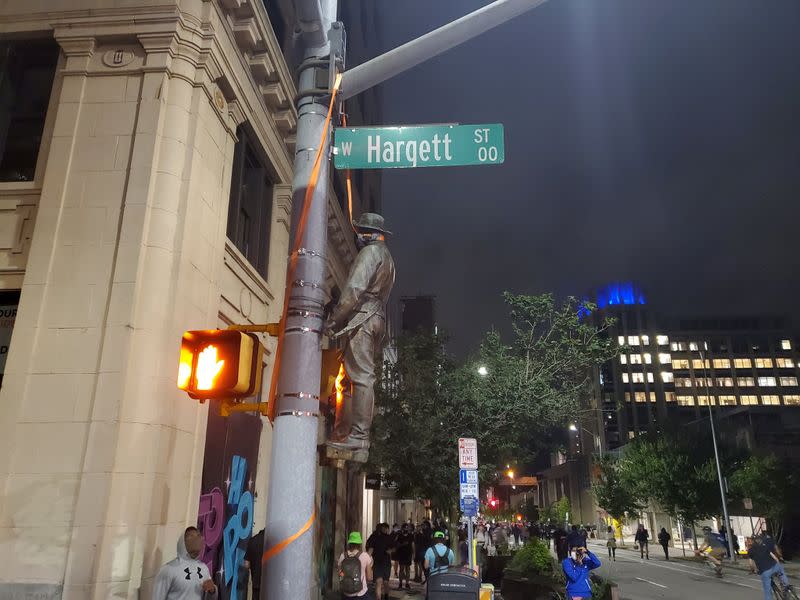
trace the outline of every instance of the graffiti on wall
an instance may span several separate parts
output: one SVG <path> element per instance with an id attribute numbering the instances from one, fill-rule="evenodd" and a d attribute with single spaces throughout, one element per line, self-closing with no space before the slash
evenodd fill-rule
<path id="1" fill-rule="evenodd" d="M 251 492 L 245 488 L 247 469 L 247 461 L 243 457 L 234 455 L 232 459 L 229 490 L 227 501 L 229 517 L 224 529 L 223 539 L 224 577 L 226 587 L 230 586 L 230 598 L 239 598 L 238 586 L 239 582 L 239 573 L 243 563 L 248 541 L 252 533 L 253 519 L 253 497 Z"/>
<path id="2" fill-rule="evenodd" d="M 199 558 L 203 562 L 208 566 L 210 573 L 215 573 L 217 565 L 216 559 L 219 554 L 219 546 L 222 541 L 225 512 L 225 504 L 222 491 L 216 486 L 208 493 L 200 496 L 198 516 L 198 528 L 205 541 L 205 547 Z"/>
<path id="3" fill-rule="evenodd" d="M 246 600 L 248 593 L 248 581 L 251 576 L 244 557 L 253 526 L 256 495 L 256 483 L 260 435 L 262 428 L 261 419 L 257 416 L 242 413 L 234 414 L 227 418 L 221 417 L 214 400 L 209 410 L 203 462 L 203 472 L 198 511 L 198 527 L 207 542 L 201 560 L 207 564 L 220 591 L 218 600 Z"/>

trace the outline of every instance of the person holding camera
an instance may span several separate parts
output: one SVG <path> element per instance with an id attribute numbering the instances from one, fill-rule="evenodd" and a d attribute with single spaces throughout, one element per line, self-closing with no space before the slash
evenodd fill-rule
<path id="1" fill-rule="evenodd" d="M 566 596 L 568 600 L 577 600 L 592 597 L 590 578 L 590 571 L 600 567 L 601 563 L 597 557 L 585 547 L 581 546 L 573 549 L 568 557 L 562 561 L 562 567 L 566 580 Z"/>

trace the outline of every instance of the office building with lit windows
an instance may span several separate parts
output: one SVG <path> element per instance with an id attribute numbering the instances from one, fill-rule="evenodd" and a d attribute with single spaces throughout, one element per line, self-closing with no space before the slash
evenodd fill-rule
<path id="1" fill-rule="evenodd" d="M 633 284 L 610 285 L 597 294 L 598 316 L 613 317 L 614 323 L 606 333 L 624 349 L 618 357 L 600 368 L 596 382 L 598 423 L 602 422 L 601 435 L 608 449 L 618 448 L 639 434 L 677 428 L 702 421 L 711 406 L 720 424 L 720 434 L 737 447 L 767 448 L 781 455 L 800 459 L 800 403 L 798 338 L 785 319 L 761 317 L 739 318 L 663 318 L 650 310 L 643 293 Z"/>

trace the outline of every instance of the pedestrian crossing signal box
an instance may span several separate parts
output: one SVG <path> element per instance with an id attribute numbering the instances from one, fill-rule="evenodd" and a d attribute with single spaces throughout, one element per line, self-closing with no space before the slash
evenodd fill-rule
<path id="1" fill-rule="evenodd" d="M 263 367 L 263 358 L 264 348 L 255 334 L 241 331 L 229 330 L 197 330 L 184 332 L 181 345 L 178 378 L 178 388 L 187 392 L 189 396 L 202 402 L 207 399 L 239 399 L 254 396 L 260 391 Z"/>

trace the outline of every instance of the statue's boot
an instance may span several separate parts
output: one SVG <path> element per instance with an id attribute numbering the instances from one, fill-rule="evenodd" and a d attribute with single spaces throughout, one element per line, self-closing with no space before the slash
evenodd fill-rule
<path id="1" fill-rule="evenodd" d="M 344 439 L 332 440 L 326 443 L 333 448 L 351 450 L 367 450 L 370 445 L 369 435 L 372 422 L 374 395 L 372 388 L 361 385 L 354 384 L 353 394 L 350 400 L 350 406 L 351 428 L 349 433 Z"/>

